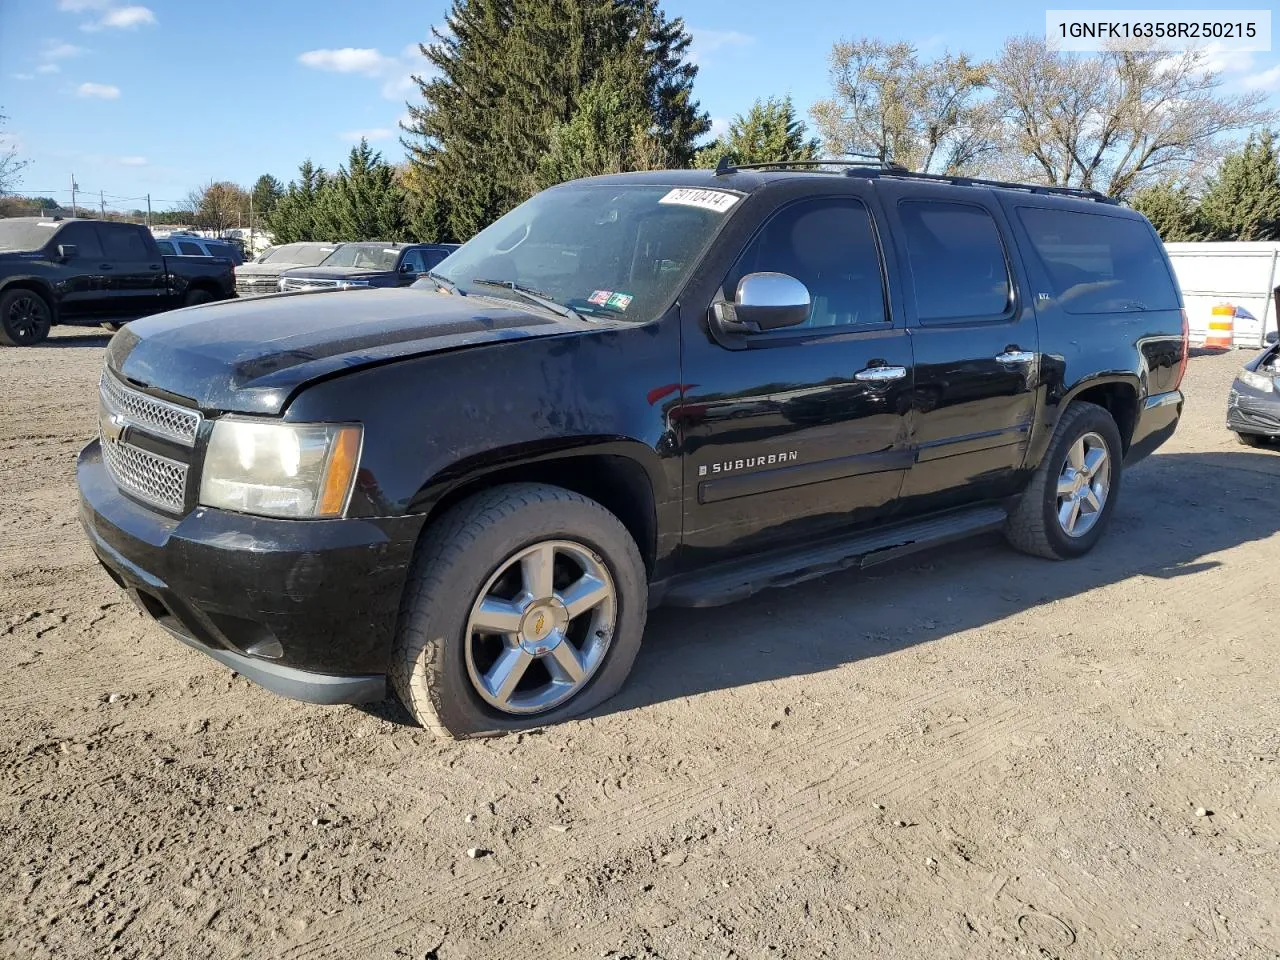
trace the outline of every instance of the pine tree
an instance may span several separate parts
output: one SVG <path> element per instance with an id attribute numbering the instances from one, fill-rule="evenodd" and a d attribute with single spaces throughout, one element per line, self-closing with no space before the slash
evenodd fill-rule
<path id="1" fill-rule="evenodd" d="M 257 179 L 251 191 L 255 215 L 265 216 L 269 214 L 284 193 L 284 189 L 279 180 L 269 174 L 263 174 Z"/>
<path id="2" fill-rule="evenodd" d="M 655 0 L 453 0 L 446 31 L 435 34 L 435 42 L 420 49 L 438 75 L 419 82 L 421 102 L 411 106 L 406 141 L 421 189 L 433 196 L 452 236 L 466 238 L 531 195 L 542 181 L 539 160 L 579 111 L 581 96 L 597 80 L 606 86 L 626 83 L 624 101 L 646 111 L 641 123 L 673 164 L 686 165 L 692 157 L 694 141 L 707 130 L 707 120 L 691 96 L 696 67 L 685 61 L 690 39 L 681 20 L 667 20 Z M 592 96 L 613 96 L 601 87 Z"/>
<path id="3" fill-rule="evenodd" d="M 265 220 L 266 228 L 272 233 L 275 244 L 307 241 L 328 241 L 334 239 L 327 210 L 328 177 L 323 168 L 314 167 L 309 157 L 299 166 L 299 180 L 291 181 L 284 195 L 278 200 Z"/>
<path id="4" fill-rule="evenodd" d="M 1133 198 L 1132 207 L 1149 219 L 1164 242 L 1185 242 L 1205 239 L 1206 229 L 1196 203 L 1185 188 L 1166 183 L 1153 185 L 1137 192 Z"/>
<path id="5" fill-rule="evenodd" d="M 1200 209 L 1213 239 L 1247 241 L 1280 239 L 1280 161 L 1277 157 L 1275 135 L 1268 130 L 1256 136 L 1251 135 L 1244 148 L 1225 157 L 1216 176 L 1210 179 Z"/>
<path id="6" fill-rule="evenodd" d="M 395 242 L 409 239 L 408 204 L 393 168 L 362 138 L 359 144 L 352 148 L 346 165 L 342 167 L 327 187 L 326 212 L 332 225 L 334 238 L 343 241 L 378 241 Z"/>
<path id="7" fill-rule="evenodd" d="M 775 161 L 818 160 L 820 147 L 818 139 L 808 137 L 805 123 L 797 117 L 790 97 L 757 100 L 745 115 L 740 114 L 735 117 L 726 133 L 698 152 L 694 166 L 713 169 L 724 156 L 734 163 L 766 163 Z"/>

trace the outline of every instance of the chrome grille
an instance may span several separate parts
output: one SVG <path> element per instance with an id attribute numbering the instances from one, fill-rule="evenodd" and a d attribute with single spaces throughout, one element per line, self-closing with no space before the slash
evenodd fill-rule
<path id="1" fill-rule="evenodd" d="M 112 412 L 149 433 L 178 442 L 190 447 L 194 445 L 202 418 L 200 413 L 146 395 L 123 386 L 112 376 L 104 371 L 101 378 L 100 389 L 103 400 Z"/>
<path id="2" fill-rule="evenodd" d="M 283 291 L 294 290 L 302 290 L 311 288 L 324 289 L 338 287 L 340 281 L 336 280 L 312 278 L 298 278 L 284 277 L 282 283 Z"/>
<path id="3" fill-rule="evenodd" d="M 278 289 L 278 276 L 270 276 L 258 275 L 253 277 L 237 278 L 235 286 L 238 294 L 243 295 L 263 295 L 276 293 Z"/>
<path id="4" fill-rule="evenodd" d="M 188 465 L 165 458 L 126 443 L 116 442 L 103 438 L 101 445 L 106 466 L 115 483 L 123 490 L 151 504 L 173 512 L 181 512 L 185 504 Z"/>

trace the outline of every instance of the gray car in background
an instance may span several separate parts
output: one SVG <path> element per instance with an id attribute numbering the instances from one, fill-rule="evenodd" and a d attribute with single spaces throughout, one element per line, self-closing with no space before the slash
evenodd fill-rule
<path id="1" fill-rule="evenodd" d="M 241 298 L 276 293 L 280 275 L 284 271 L 299 267 L 316 266 L 343 245 L 336 243 L 297 242 L 274 247 L 257 260 L 237 267 L 235 271 L 235 282 L 236 292 Z"/>

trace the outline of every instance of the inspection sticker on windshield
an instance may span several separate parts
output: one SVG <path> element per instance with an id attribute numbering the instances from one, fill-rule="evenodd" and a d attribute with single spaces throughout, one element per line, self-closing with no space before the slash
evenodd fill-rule
<path id="1" fill-rule="evenodd" d="M 609 307 L 624 312 L 633 300 L 632 295 L 605 290 L 595 290 L 589 298 L 588 302 L 596 305 Z"/>
<path id="2" fill-rule="evenodd" d="M 658 201 L 663 204 L 675 204 L 695 207 L 725 214 L 741 198 L 737 195 L 717 190 L 682 188 L 675 188 Z"/>

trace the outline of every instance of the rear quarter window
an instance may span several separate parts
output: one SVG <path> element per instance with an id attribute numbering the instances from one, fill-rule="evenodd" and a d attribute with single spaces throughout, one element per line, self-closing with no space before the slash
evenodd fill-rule
<path id="1" fill-rule="evenodd" d="M 1132 312 L 1179 309 L 1177 293 L 1163 253 L 1152 230 L 1141 220 L 1058 209 L 1020 207 L 1017 214 L 1049 279 L 1055 301 L 1065 312 L 1075 314 Z"/>

